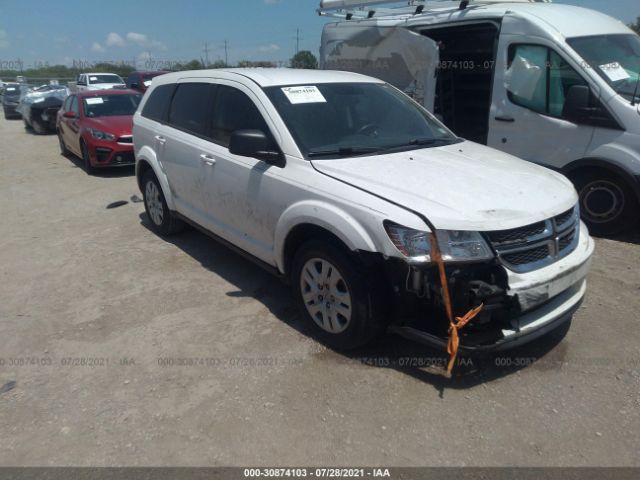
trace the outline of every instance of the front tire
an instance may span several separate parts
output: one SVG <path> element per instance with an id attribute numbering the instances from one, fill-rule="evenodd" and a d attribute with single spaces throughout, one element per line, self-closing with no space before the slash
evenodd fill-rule
<path id="1" fill-rule="evenodd" d="M 589 171 L 579 173 L 574 176 L 573 180 L 579 195 L 581 214 L 591 233 L 604 236 L 614 235 L 632 227 L 637 222 L 638 202 L 632 189 L 624 179 L 612 173 L 604 171 Z"/>
<path id="2" fill-rule="evenodd" d="M 302 314 L 318 338 L 327 345 L 338 350 L 351 350 L 367 343 L 383 331 L 385 327 L 382 290 L 377 284 L 378 276 L 363 266 L 348 252 L 331 241 L 319 241 L 315 240 L 306 243 L 297 251 L 292 263 L 291 282 L 296 302 Z"/>
<path id="3" fill-rule="evenodd" d="M 95 167 L 91 164 L 90 155 L 88 149 L 83 141 L 81 141 L 80 144 L 81 151 L 84 169 L 88 175 L 93 175 L 95 172 Z"/>
<path id="4" fill-rule="evenodd" d="M 160 236 L 166 236 L 174 234 L 184 229 L 184 223 L 175 216 L 169 209 L 167 204 L 161 187 L 154 173 L 150 170 L 143 175 L 142 186 L 143 196 L 146 214 L 150 221 L 152 229 Z"/>

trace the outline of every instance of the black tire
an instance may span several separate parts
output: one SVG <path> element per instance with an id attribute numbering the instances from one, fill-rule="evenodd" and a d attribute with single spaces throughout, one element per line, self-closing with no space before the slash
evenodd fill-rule
<path id="1" fill-rule="evenodd" d="M 633 190 L 624 179 L 610 172 L 602 170 L 594 170 L 590 171 L 579 172 L 571 177 L 579 194 L 582 219 L 594 235 L 603 236 L 614 235 L 632 227 L 638 221 L 638 200 Z"/>
<path id="2" fill-rule="evenodd" d="M 65 157 L 69 156 L 69 151 L 67 148 L 63 138 L 60 131 L 57 132 L 57 133 L 61 155 L 65 156 Z"/>
<path id="3" fill-rule="evenodd" d="M 83 164 L 85 172 L 89 175 L 93 175 L 95 172 L 95 167 L 91 164 L 89 152 L 84 142 L 81 139 L 80 145 L 82 156 Z"/>
<path id="4" fill-rule="evenodd" d="M 351 350 L 364 345 L 386 329 L 387 324 L 383 289 L 379 282 L 380 276 L 364 266 L 345 248 L 330 240 L 312 240 L 302 245 L 296 253 L 292 262 L 291 274 L 291 283 L 295 300 L 302 314 L 318 339 L 325 344 L 337 350 Z M 336 269 L 345 286 L 340 289 L 348 293 L 350 302 L 350 318 L 345 322 L 346 317 L 339 318 L 338 308 L 344 309 L 345 304 L 340 304 L 340 300 L 334 300 L 332 287 L 323 290 L 333 303 L 324 312 L 331 312 L 328 319 L 317 311 L 315 320 L 306 306 L 317 307 L 325 301 L 318 288 L 311 292 L 309 285 L 306 269 L 318 264 L 317 259 L 325 261 Z M 319 325 L 328 322 L 332 326 L 339 324 L 344 330 L 333 333 Z M 307 305 L 305 297 L 314 297 Z M 316 293 L 320 294 L 315 298 Z"/>
<path id="5" fill-rule="evenodd" d="M 160 236 L 168 236 L 180 232 L 185 228 L 185 224 L 170 211 L 167 204 L 161 187 L 153 171 L 149 170 L 144 175 L 142 181 L 142 190 L 146 214 L 153 230 Z M 160 215 L 158 215 L 158 208 L 162 209 Z"/>

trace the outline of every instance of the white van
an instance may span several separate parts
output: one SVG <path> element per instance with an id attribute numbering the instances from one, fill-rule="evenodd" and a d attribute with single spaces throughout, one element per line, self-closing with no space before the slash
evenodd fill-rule
<path id="1" fill-rule="evenodd" d="M 76 87 L 75 91 L 79 92 L 83 91 L 100 90 L 119 88 L 126 88 L 126 85 L 123 79 L 118 75 L 111 73 L 82 73 L 78 75 L 76 82 Z"/>
<path id="2" fill-rule="evenodd" d="M 599 234 L 615 233 L 632 225 L 639 217 L 640 181 L 640 111 L 638 106 L 640 75 L 640 37 L 619 21 L 593 10 L 572 6 L 524 0 L 507 2 L 485 0 L 467 1 L 418 2 L 410 8 L 375 9 L 376 2 L 324 0 L 319 13 L 340 17 L 344 20 L 325 25 L 321 48 L 321 66 L 326 69 L 355 71 L 383 79 L 409 94 L 431 111 L 458 135 L 562 172 L 572 180 L 579 193 L 582 216 L 592 232 Z"/>
<path id="3" fill-rule="evenodd" d="M 584 297 L 594 244 L 580 218 L 575 189 L 563 175 L 484 146 L 458 138 L 422 107 L 390 85 L 379 80 L 347 72 L 282 69 L 241 69 L 176 72 L 156 77 L 134 117 L 133 130 L 137 180 L 144 197 L 148 226 L 162 236 L 177 232 L 184 223 L 193 224 L 289 282 L 303 315 L 322 341 L 339 349 L 362 345 L 389 325 L 400 334 L 446 348 L 449 329 L 442 298 L 450 298 L 452 313 L 459 317 L 482 305 L 480 313 L 461 331 L 461 347 L 472 350 L 501 349 L 531 340 L 553 330 L 565 330 Z M 451 296 L 441 294 L 448 284 Z"/>

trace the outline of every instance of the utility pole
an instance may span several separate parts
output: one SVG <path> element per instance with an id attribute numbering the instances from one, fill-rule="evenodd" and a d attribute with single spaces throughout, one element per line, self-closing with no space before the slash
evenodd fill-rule
<path id="1" fill-rule="evenodd" d="M 301 41 L 300 32 L 300 28 L 296 29 L 296 47 L 295 52 L 296 54 L 299 53 L 300 47 L 300 39 Z"/>
<path id="2" fill-rule="evenodd" d="M 205 47 L 203 50 L 205 53 L 205 59 L 206 63 L 205 67 L 208 67 L 209 65 L 209 53 L 210 49 L 208 48 L 208 44 L 209 43 L 205 42 Z"/>
<path id="3" fill-rule="evenodd" d="M 228 57 L 228 41 L 226 40 L 224 40 L 225 61 L 225 66 L 229 66 Z"/>

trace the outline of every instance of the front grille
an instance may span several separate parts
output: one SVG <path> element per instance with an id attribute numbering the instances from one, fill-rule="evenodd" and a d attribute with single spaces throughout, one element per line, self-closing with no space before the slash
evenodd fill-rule
<path id="1" fill-rule="evenodd" d="M 579 239 L 579 211 L 577 207 L 545 221 L 514 229 L 500 231 L 486 232 L 486 235 L 490 241 L 499 259 L 505 267 L 518 273 L 525 273 L 551 264 L 574 251 Z"/>
<path id="2" fill-rule="evenodd" d="M 545 232 L 546 226 L 545 222 L 540 222 L 538 223 L 519 228 L 494 232 L 489 232 L 488 234 L 491 240 L 495 244 L 506 244 L 525 241 L 530 237 L 534 237 L 542 234 Z"/>
<path id="3" fill-rule="evenodd" d="M 520 266 L 540 261 L 549 257 L 550 255 L 549 247 L 546 245 L 542 245 L 542 246 L 519 252 L 503 254 L 502 259 L 512 265 Z"/>

